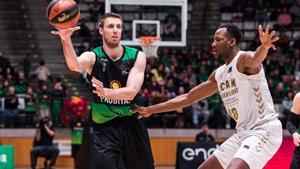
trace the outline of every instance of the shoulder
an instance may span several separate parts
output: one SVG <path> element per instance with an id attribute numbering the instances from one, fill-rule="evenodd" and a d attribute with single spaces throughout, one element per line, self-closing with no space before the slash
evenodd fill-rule
<path id="1" fill-rule="evenodd" d="M 96 55 L 97 54 L 93 51 L 88 51 L 84 52 L 79 56 L 84 57 L 95 57 Z"/>
<path id="2" fill-rule="evenodd" d="M 254 56 L 255 52 L 253 51 L 239 51 L 236 57 L 238 57 L 238 61 L 251 57 L 252 58 Z"/>
<path id="3" fill-rule="evenodd" d="M 300 92 L 298 92 L 295 96 L 293 100 L 294 104 L 300 104 Z"/>
<path id="4" fill-rule="evenodd" d="M 300 92 L 298 92 L 295 96 L 293 100 L 293 104 L 291 110 L 292 112 L 296 114 L 300 114 Z"/>
<path id="5" fill-rule="evenodd" d="M 139 53 L 144 53 L 142 52 L 137 49 L 132 47 L 124 46 L 124 48 L 127 54 L 130 56 L 139 57 L 137 56 L 141 54 Z"/>

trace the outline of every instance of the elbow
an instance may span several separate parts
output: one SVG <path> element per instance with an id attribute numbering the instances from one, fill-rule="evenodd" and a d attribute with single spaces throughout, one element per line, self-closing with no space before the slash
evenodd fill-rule
<path id="1" fill-rule="evenodd" d="M 134 100 L 135 96 L 136 98 L 137 93 L 133 93 L 129 94 L 127 99 L 130 101 Z"/>
<path id="2" fill-rule="evenodd" d="M 190 94 L 189 93 L 185 96 L 187 97 L 184 97 L 182 101 L 185 106 L 188 106 L 194 104 L 195 100 L 191 98 Z"/>
<path id="3" fill-rule="evenodd" d="M 131 101 L 134 100 L 134 99 L 137 95 L 138 91 L 137 91 L 133 89 L 128 89 L 131 91 L 129 91 L 127 96 L 127 100 Z"/>
<path id="4" fill-rule="evenodd" d="M 79 68 L 75 66 L 72 66 L 68 65 L 68 68 L 72 71 L 76 72 L 80 72 Z"/>

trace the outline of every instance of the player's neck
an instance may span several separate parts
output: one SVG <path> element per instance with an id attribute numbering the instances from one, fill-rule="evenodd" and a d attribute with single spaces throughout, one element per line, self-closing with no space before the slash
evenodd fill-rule
<path id="1" fill-rule="evenodd" d="M 237 47 L 235 47 L 235 48 L 231 50 L 228 54 L 226 58 L 226 62 L 225 60 L 226 64 L 227 66 L 230 62 L 231 64 L 231 62 L 237 54 L 238 53 L 240 49 Z"/>
<path id="2" fill-rule="evenodd" d="M 123 53 L 123 48 L 121 44 L 120 44 L 116 47 L 112 48 L 105 44 L 104 43 L 103 48 L 108 57 L 113 60 L 117 60 L 122 57 Z"/>

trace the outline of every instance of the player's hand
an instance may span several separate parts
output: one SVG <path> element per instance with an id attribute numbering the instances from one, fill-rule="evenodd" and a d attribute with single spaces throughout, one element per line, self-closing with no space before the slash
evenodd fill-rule
<path id="1" fill-rule="evenodd" d="M 297 146 L 298 148 L 300 141 L 300 136 L 296 131 L 294 134 L 293 132 L 292 138 L 293 136 L 293 141 L 296 147 Z"/>
<path id="2" fill-rule="evenodd" d="M 280 38 L 274 36 L 276 32 L 274 31 L 273 30 L 270 34 L 270 28 L 269 23 L 266 27 L 265 32 L 263 30 L 262 25 L 260 25 L 258 26 L 259 38 L 262 44 L 262 46 L 268 49 L 271 48 L 274 50 L 276 50 L 276 48 L 274 44 L 272 43 L 278 40 Z"/>
<path id="3" fill-rule="evenodd" d="M 132 110 L 130 111 L 136 113 L 140 114 L 139 115 L 138 117 L 139 119 L 144 117 L 145 118 L 146 118 L 152 115 L 154 113 L 151 113 L 149 109 L 146 107 L 138 107 Z"/>
<path id="4" fill-rule="evenodd" d="M 92 81 L 91 79 L 92 85 L 95 89 L 94 91 L 93 89 L 93 93 L 98 95 L 99 97 L 104 96 L 105 96 L 105 91 L 103 85 L 103 83 L 94 77 L 92 77 Z"/>
<path id="5" fill-rule="evenodd" d="M 55 28 L 58 30 L 56 31 L 51 31 L 51 34 L 61 36 L 59 37 L 63 40 L 67 40 L 65 39 L 71 38 L 71 36 L 75 30 L 76 31 L 80 29 L 80 27 L 78 26 L 75 27 L 63 29 Z"/>

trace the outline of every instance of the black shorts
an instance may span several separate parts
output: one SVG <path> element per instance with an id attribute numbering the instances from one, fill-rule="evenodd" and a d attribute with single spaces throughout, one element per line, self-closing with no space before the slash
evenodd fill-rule
<path id="1" fill-rule="evenodd" d="M 132 116 L 128 117 L 123 117 L 117 118 L 103 124 L 98 124 L 94 123 L 93 128 L 94 130 L 93 134 L 95 151 L 94 160 L 95 158 L 95 168 L 100 169 L 154 169 L 154 162 L 147 130 L 142 121 L 137 119 L 136 116 Z"/>

